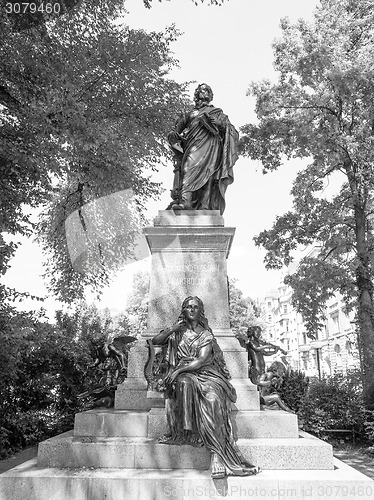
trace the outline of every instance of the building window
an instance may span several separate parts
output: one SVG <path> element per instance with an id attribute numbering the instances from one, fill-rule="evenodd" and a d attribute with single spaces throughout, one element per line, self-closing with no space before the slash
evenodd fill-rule
<path id="1" fill-rule="evenodd" d="M 331 316 L 333 323 L 333 333 L 338 333 L 339 331 L 339 315 L 340 314 L 336 313 L 332 315 Z"/>
<path id="2" fill-rule="evenodd" d="M 327 325 L 324 326 L 325 332 L 325 339 L 328 339 L 329 337 L 329 330 Z"/>

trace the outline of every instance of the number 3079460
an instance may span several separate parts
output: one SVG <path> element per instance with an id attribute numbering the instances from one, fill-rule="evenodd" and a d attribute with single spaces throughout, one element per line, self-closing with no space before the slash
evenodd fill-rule
<path id="1" fill-rule="evenodd" d="M 9 2 L 5 4 L 6 14 L 16 14 L 29 13 L 33 14 L 39 12 L 50 14 L 59 14 L 61 9 L 61 5 L 57 2 L 53 3 L 39 3 L 31 2 L 33 3 L 23 2 Z"/>

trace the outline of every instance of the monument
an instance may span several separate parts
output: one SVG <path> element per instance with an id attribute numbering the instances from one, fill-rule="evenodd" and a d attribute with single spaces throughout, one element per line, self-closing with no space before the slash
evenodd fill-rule
<path id="1" fill-rule="evenodd" d="M 233 180 L 232 169 L 236 159 L 237 133 L 220 109 L 210 105 L 212 94 L 208 85 L 200 85 L 195 94 L 195 109 L 178 121 L 169 138 L 177 154 L 171 205 L 156 216 L 152 227 L 145 228 L 144 232 L 152 255 L 147 330 L 130 351 L 127 378 L 116 390 L 114 409 L 95 409 L 76 414 L 74 430 L 40 443 L 37 458 L 0 475 L 0 500 L 117 500 L 123 498 L 149 500 L 208 498 L 320 499 L 334 496 L 335 500 L 358 497 L 367 500 L 373 497 L 374 481 L 334 458 L 331 445 L 298 430 L 297 415 L 284 411 L 260 411 L 259 391 L 248 377 L 247 352 L 230 331 L 226 259 L 229 255 L 235 228 L 225 227 L 223 218 L 225 189 Z M 166 398 L 145 379 L 144 368 L 147 364 L 150 344 L 161 345 L 171 337 L 168 366 L 173 368 L 164 381 L 170 397 Z M 194 383 L 179 368 L 192 364 L 207 367 L 207 372 L 198 374 Z M 171 358 L 175 347 L 184 353 L 174 365 Z M 194 391 L 204 392 L 208 399 L 202 406 Z M 213 442 L 216 438 L 225 445 L 224 450 Z M 177 339 L 185 332 L 184 347 Z M 179 445 L 163 444 L 175 440 Z"/>
<path id="2" fill-rule="evenodd" d="M 210 104 L 213 98 L 212 89 L 206 84 L 200 84 L 195 91 L 194 98 L 195 106 L 193 110 L 180 116 L 177 120 L 174 128 L 167 137 L 174 154 L 174 183 L 171 193 L 173 200 L 168 208 L 175 210 L 219 210 L 222 215 L 225 208 L 225 195 L 227 186 L 233 182 L 233 167 L 238 157 L 238 145 L 239 135 L 222 110 Z"/>

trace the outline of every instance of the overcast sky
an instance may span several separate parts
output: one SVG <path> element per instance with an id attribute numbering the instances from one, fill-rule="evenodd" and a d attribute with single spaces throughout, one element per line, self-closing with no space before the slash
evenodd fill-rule
<path id="1" fill-rule="evenodd" d="M 237 129 L 244 124 L 255 121 L 253 100 L 245 95 L 251 81 L 276 78 L 273 66 L 272 42 L 280 33 L 279 25 L 281 17 L 288 17 L 295 21 L 299 18 L 310 19 L 318 2 L 314 0 L 226 0 L 223 6 L 194 5 L 192 0 L 165 0 L 161 3 L 154 0 L 152 10 L 144 9 L 141 0 L 127 0 L 125 5 L 128 12 L 123 21 L 133 28 L 140 28 L 150 31 L 159 31 L 174 23 L 183 34 L 173 45 L 172 49 L 181 67 L 173 72 L 171 77 L 180 82 L 195 81 L 190 87 L 191 99 L 197 83 L 205 82 L 212 87 L 214 94 L 213 104 L 223 109 Z M 282 214 L 292 206 L 290 191 L 296 172 L 302 168 L 303 163 L 295 161 L 287 163 L 277 172 L 263 175 L 261 165 L 241 157 L 234 167 L 235 182 L 227 189 L 225 218 L 225 225 L 237 228 L 228 264 L 228 275 L 238 279 L 239 286 L 245 294 L 254 298 L 262 296 L 279 283 L 281 273 L 266 271 L 263 263 L 264 251 L 254 246 L 253 237 L 262 230 L 270 228 L 276 216 Z M 47 294 L 42 279 L 41 254 L 37 246 L 28 240 L 19 250 L 4 280 L 9 285 L 21 290 L 41 295 Z M 105 291 L 99 307 L 108 307 L 114 311 L 121 311 L 125 306 L 125 299 L 133 271 L 140 268 L 144 263 L 128 266 L 109 289 Z M 162 181 L 166 189 L 160 201 L 149 205 L 148 216 L 152 218 L 169 203 L 169 194 L 173 176 L 171 167 L 160 172 L 156 179 Z M 56 304 L 51 298 L 45 304 L 51 315 Z"/>

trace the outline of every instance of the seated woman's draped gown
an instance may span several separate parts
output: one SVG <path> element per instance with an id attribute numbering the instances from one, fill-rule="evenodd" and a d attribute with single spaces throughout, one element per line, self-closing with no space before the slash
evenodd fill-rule
<path id="1" fill-rule="evenodd" d="M 231 403 L 236 401 L 236 391 L 229 381 L 230 376 L 225 363 L 222 352 L 212 332 L 207 330 L 197 333 L 190 330 L 180 333 L 174 333 L 169 337 L 166 358 L 172 371 L 177 368 L 197 358 L 201 349 L 208 344 L 212 347 L 210 357 L 203 366 L 195 371 L 184 372 L 178 375 L 172 386 L 166 388 L 166 404 L 167 418 L 171 433 L 169 442 L 197 444 L 197 439 L 212 452 L 217 453 L 228 470 L 234 471 L 239 470 L 248 465 L 234 441 L 230 419 Z"/>

